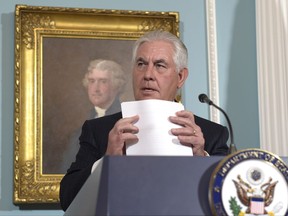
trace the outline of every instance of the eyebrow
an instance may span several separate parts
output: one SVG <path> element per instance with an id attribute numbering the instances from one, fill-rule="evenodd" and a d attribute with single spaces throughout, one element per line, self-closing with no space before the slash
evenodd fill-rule
<path id="1" fill-rule="evenodd" d="M 158 59 L 154 61 L 153 64 L 162 63 L 168 64 L 165 59 Z M 138 57 L 140 58 L 137 58 L 136 62 L 141 61 L 145 63 L 147 63 L 149 62 L 142 57 Z"/>
<path id="2" fill-rule="evenodd" d="M 142 61 L 143 62 L 147 63 L 147 61 L 142 57 L 138 57 L 136 60 L 136 62 Z"/>
<path id="3" fill-rule="evenodd" d="M 163 63 L 167 64 L 167 63 L 164 59 L 160 59 L 158 60 L 157 60 L 153 63 L 155 64 L 159 63 Z"/>

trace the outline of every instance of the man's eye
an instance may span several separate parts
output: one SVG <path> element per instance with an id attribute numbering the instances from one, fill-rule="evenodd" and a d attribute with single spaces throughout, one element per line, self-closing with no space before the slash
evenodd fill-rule
<path id="1" fill-rule="evenodd" d="M 109 81 L 105 79 L 103 79 L 99 81 L 103 84 L 105 84 Z"/>
<path id="2" fill-rule="evenodd" d="M 162 64 L 156 64 L 156 67 L 159 68 L 166 68 L 166 66 Z"/>
<path id="3" fill-rule="evenodd" d="M 143 66 L 145 64 L 142 62 L 138 62 L 137 65 L 139 67 Z"/>
<path id="4" fill-rule="evenodd" d="M 140 61 L 138 62 L 137 62 L 136 66 L 137 64 L 137 69 L 140 70 L 145 70 L 145 68 L 147 64 L 145 64 L 145 62 Z"/>
<path id="5" fill-rule="evenodd" d="M 163 73 L 167 71 L 167 65 L 162 63 L 159 63 L 155 64 L 155 66 L 156 70 L 160 73 Z"/>

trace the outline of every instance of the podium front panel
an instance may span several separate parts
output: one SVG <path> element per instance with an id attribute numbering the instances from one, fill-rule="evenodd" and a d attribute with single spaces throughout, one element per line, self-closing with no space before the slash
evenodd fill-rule
<path id="1" fill-rule="evenodd" d="M 128 156 L 126 157 L 108 157 L 104 158 L 96 211 L 96 215 L 191 215 L 211 215 L 208 198 L 209 183 L 211 174 L 222 157 L 196 157 L 142 156 Z"/>
<path id="2" fill-rule="evenodd" d="M 204 157 L 166 156 L 106 156 L 87 180 L 82 188 L 70 206 L 65 213 L 65 216 L 98 216 L 109 215 L 118 216 L 122 215 L 129 216 L 146 215 L 144 216 L 167 215 L 179 216 L 196 215 L 212 215 L 208 199 L 210 178 L 218 163 L 224 158 L 219 156 Z M 282 158 L 287 165 L 288 158 Z"/>

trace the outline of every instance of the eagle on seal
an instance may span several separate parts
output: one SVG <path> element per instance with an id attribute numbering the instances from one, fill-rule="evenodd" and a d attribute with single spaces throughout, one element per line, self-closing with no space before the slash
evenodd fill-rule
<path id="1" fill-rule="evenodd" d="M 237 193 L 238 197 L 242 204 L 248 207 L 245 213 L 249 214 L 250 213 L 254 214 L 253 213 L 255 212 L 251 212 L 251 206 L 250 206 L 252 198 L 262 198 L 264 203 L 264 207 L 269 206 L 272 203 L 274 195 L 275 187 L 278 182 L 279 181 L 272 182 L 272 178 L 270 177 L 268 181 L 260 186 L 260 188 L 254 188 L 249 184 L 242 179 L 240 175 L 237 176 L 238 180 L 239 181 L 233 180 L 233 181 L 237 190 Z M 267 214 L 267 212 L 264 208 L 264 214 Z"/>

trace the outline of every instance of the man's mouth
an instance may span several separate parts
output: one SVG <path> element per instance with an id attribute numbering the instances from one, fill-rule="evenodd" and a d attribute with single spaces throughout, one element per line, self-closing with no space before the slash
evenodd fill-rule
<path id="1" fill-rule="evenodd" d="M 94 97 L 101 97 L 103 95 L 101 94 L 93 94 Z"/>
<path id="2" fill-rule="evenodd" d="M 145 93 L 150 94 L 151 93 L 158 92 L 157 89 L 146 87 L 142 88 L 141 90 L 145 95 Z"/>
<path id="3" fill-rule="evenodd" d="M 150 92 L 152 91 L 155 91 L 155 89 L 149 88 L 144 88 L 141 90 Z"/>

